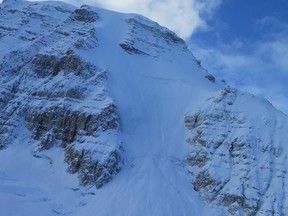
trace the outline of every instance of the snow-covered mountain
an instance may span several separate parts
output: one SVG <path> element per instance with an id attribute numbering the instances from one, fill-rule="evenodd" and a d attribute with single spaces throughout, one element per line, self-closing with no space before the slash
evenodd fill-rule
<path id="1" fill-rule="evenodd" d="M 0 215 L 97 215 L 101 216 L 170 215 L 208 215 L 288 215 L 287 161 L 288 117 L 276 110 L 268 101 L 237 90 L 217 80 L 205 70 L 189 51 L 184 41 L 169 30 L 141 16 L 133 14 L 122 14 L 84 5 L 79 8 L 59 2 L 27 2 L 20 0 L 6 0 L 0 6 L 0 165 Z"/>

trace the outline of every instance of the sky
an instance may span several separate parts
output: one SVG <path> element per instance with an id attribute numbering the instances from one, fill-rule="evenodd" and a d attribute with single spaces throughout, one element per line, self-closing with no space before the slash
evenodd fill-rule
<path id="1" fill-rule="evenodd" d="M 288 69 L 288 0 L 191 0 L 76 0 L 62 0 L 75 5 L 87 4 L 122 12 L 139 13 L 169 28 L 174 31 L 185 40 L 193 53 L 201 62 L 202 66 L 219 79 L 224 79 L 227 84 L 240 89 L 268 99 L 275 107 L 288 114 Z"/>
<path id="2" fill-rule="evenodd" d="M 197 58 L 201 60 L 203 66 L 207 68 L 210 72 L 220 79 L 224 79 L 230 85 L 268 99 L 276 107 L 288 115 L 288 20 L 288 0 L 264 0 L 258 1 L 240 0 L 223 0 L 215 10 L 212 17 L 207 19 L 203 17 L 208 27 L 204 29 L 195 30 L 187 41 L 191 50 Z"/>

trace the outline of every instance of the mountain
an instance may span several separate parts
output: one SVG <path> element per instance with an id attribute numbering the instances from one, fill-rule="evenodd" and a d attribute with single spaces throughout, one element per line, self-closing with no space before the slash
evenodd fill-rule
<path id="1" fill-rule="evenodd" d="M 233 88 L 215 78 L 205 70 L 188 49 L 186 43 L 171 31 L 144 17 L 134 14 L 123 14 L 84 5 L 79 8 L 59 2 L 28 2 L 20 0 L 6 0 L 0 6 L 0 85 L 0 185 L 1 215 L 108 215 L 166 215 L 214 215 L 288 215 L 287 158 L 287 144 L 288 118 L 272 106 L 268 101 Z"/>

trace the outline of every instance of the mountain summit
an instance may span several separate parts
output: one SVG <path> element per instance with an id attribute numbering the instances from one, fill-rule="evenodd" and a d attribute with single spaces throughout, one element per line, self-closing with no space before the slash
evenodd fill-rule
<path id="1" fill-rule="evenodd" d="M 236 215 L 288 215 L 287 154 L 288 117 L 275 109 L 268 101 L 232 88 L 216 79 L 205 70 L 188 49 L 186 43 L 171 31 L 144 17 L 134 14 L 123 14 L 84 5 L 78 8 L 59 2 L 33 2 L 6 0 L 0 6 L 0 158 L 0 215 L 99 215 L 104 216 L 117 215 L 121 216 L 150 215 L 195 215 L 199 216 Z"/>

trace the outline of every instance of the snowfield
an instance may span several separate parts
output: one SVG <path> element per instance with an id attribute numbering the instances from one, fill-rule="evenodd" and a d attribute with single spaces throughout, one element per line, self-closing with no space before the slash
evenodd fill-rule
<path id="1" fill-rule="evenodd" d="M 5 216 L 32 215 L 78 215 L 120 216 L 153 215 L 157 216 L 194 215 L 200 216 L 235 215 L 288 215 L 287 160 L 287 142 L 288 118 L 265 100 L 232 88 L 217 80 L 203 68 L 188 49 L 184 41 L 172 32 L 156 23 L 136 14 L 122 14 L 88 6 L 76 7 L 58 2 L 28 2 L 20 0 L 6 0 L 0 6 L 0 151 L 0 213 Z"/>

